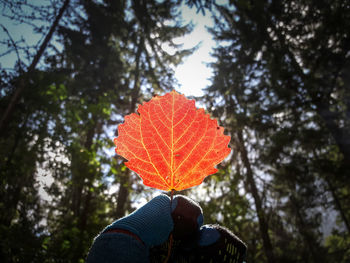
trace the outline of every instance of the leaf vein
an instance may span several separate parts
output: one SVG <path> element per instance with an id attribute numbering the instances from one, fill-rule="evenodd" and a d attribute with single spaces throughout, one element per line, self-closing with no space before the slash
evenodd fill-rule
<path id="1" fill-rule="evenodd" d="M 186 161 L 190 158 L 191 155 L 198 146 L 202 141 L 203 137 L 204 138 L 206 134 L 206 132 L 205 132 L 193 147 L 187 156 L 179 165 L 176 169 L 175 172 L 176 173 L 177 171 L 184 163 Z M 207 119 L 205 130 L 207 131 L 209 121 Z M 203 158 L 208 152 L 203 156 L 202 155 L 202 160 Z M 193 169 L 194 168 L 190 169 L 193 170 Z M 197 164 L 199 163 L 198 161 Z"/>
<path id="2" fill-rule="evenodd" d="M 212 149 L 213 147 L 213 145 L 217 136 L 217 133 L 215 133 L 215 137 L 213 139 L 210 147 L 206 152 L 201 158 L 198 162 L 196 162 L 195 166 L 182 177 L 179 181 L 176 186 L 181 184 L 188 176 L 188 175 L 192 174 L 192 171 L 196 169 L 198 166 Z M 207 125 L 206 129 L 207 129 L 209 121 L 209 118 L 207 121 Z M 199 144 L 198 142 L 194 148 L 198 146 Z M 201 141 L 204 136 L 205 135 L 203 135 L 200 141 Z"/>
<path id="3" fill-rule="evenodd" d="M 150 155 L 143 141 L 143 135 L 141 129 L 141 119 L 140 122 L 140 130 L 141 142 L 143 146 L 146 151 L 148 157 L 151 162 L 151 163 L 153 167 L 157 173 L 158 177 L 162 179 L 165 184 L 167 184 L 163 177 L 160 175 L 159 171 L 156 166 L 155 166 L 151 160 Z"/>

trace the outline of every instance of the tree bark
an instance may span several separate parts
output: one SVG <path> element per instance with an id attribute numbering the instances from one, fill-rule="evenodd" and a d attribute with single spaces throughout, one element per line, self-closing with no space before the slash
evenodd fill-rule
<path id="1" fill-rule="evenodd" d="M 117 219 L 122 217 L 125 215 L 125 211 L 127 206 L 126 204 L 128 199 L 129 194 L 128 183 L 129 185 L 130 170 L 126 170 L 128 171 L 122 175 L 121 176 L 119 184 L 120 185 L 119 188 L 117 201 L 117 205 L 115 215 Z"/>
<path id="2" fill-rule="evenodd" d="M 276 262 L 269 234 L 268 233 L 268 224 L 266 220 L 266 216 L 263 209 L 261 199 L 259 195 L 257 187 L 253 176 L 253 172 L 251 166 L 246 149 L 244 143 L 242 132 L 242 130 L 238 130 L 237 133 L 238 145 L 238 149 L 244 165 L 247 171 L 246 173 L 248 185 L 249 185 L 252 196 L 253 196 L 258 217 L 260 231 L 263 242 L 264 251 L 267 259 L 269 263 L 273 263 Z"/>
<path id="3" fill-rule="evenodd" d="M 49 43 L 59 23 L 59 22 L 67 8 L 69 4 L 70 0 L 66 0 L 60 9 L 59 12 L 50 29 L 39 49 L 28 68 L 26 73 L 24 74 L 24 78 L 20 78 L 18 82 L 17 87 L 14 92 L 8 105 L 3 115 L 0 120 L 0 135 L 5 130 L 9 120 L 13 113 L 15 106 L 22 95 L 23 91 L 26 86 L 25 80 L 28 75 L 34 70 L 43 54 Z"/>
<path id="4" fill-rule="evenodd" d="M 327 177 L 326 176 L 326 181 L 328 185 L 330 191 L 332 195 L 334 202 L 334 204 L 336 208 L 340 214 L 343 221 L 346 227 L 349 234 L 350 234 L 350 224 L 345 212 L 340 201 L 336 192 L 336 190 L 331 182 L 331 180 Z"/>
<path id="5" fill-rule="evenodd" d="M 295 215 L 296 215 L 296 225 L 299 231 L 307 246 L 306 252 L 307 250 L 309 255 L 311 255 L 313 262 L 320 262 L 320 256 L 321 254 L 315 250 L 314 239 L 314 238 L 310 232 L 305 222 L 304 217 L 301 213 L 300 208 L 298 204 L 298 202 L 294 196 L 294 194 L 292 194 L 290 198 L 291 203 L 293 207 Z M 293 192 L 292 188 L 291 191 Z M 304 259 L 307 260 L 307 258 Z"/>
<path id="6" fill-rule="evenodd" d="M 324 101 L 326 100 L 318 97 L 318 93 L 312 92 L 313 89 L 318 90 L 311 87 L 307 87 L 312 83 L 317 85 L 317 81 L 311 78 L 312 72 L 306 75 L 300 65 L 297 61 L 294 54 L 291 51 L 288 45 L 284 35 L 280 33 L 273 22 L 267 21 L 268 25 L 273 29 L 277 36 L 281 47 L 281 52 L 285 54 L 289 57 L 291 61 L 291 65 L 296 73 L 302 80 L 306 87 L 306 90 L 311 99 L 312 103 L 316 106 L 316 112 L 320 117 L 333 138 L 343 156 L 342 167 L 343 165 L 343 173 L 348 173 L 350 168 L 350 133 L 346 125 L 344 128 L 337 126 L 336 120 L 339 116 L 339 114 L 330 110 L 330 104 Z M 274 42 L 270 39 L 267 33 L 266 36 L 272 47 Z M 294 91 L 297 93 L 296 87 L 294 87 Z"/>
<path id="7" fill-rule="evenodd" d="M 0 216 L 0 221 L 6 226 L 10 226 L 11 222 L 15 216 L 19 202 L 23 199 L 22 192 L 25 187 L 32 184 L 33 180 L 35 180 L 34 176 L 35 162 L 30 169 L 28 169 L 23 173 L 14 172 L 10 172 L 17 168 L 13 168 L 17 165 L 13 163 L 13 159 L 19 154 L 17 149 L 19 145 L 21 145 L 23 139 L 22 136 L 26 131 L 25 128 L 27 124 L 29 118 L 29 114 L 27 114 L 24 120 L 22 125 L 17 129 L 13 146 L 9 152 L 8 158 L 6 163 L 2 164 L 4 167 L 0 166 L 0 173 L 4 173 L 5 176 L 2 184 L 8 184 L 8 188 L 4 197 L 0 195 L 0 199 L 9 205 L 8 213 Z M 27 154 L 36 153 L 38 148 L 42 146 L 42 142 L 44 137 L 44 132 L 38 132 L 39 136 L 36 143 L 31 150 L 32 151 L 25 153 Z M 43 123 L 45 124 L 43 129 L 45 130 L 48 124 L 48 119 L 47 115 Z M 5 185 L 1 185 L 1 187 L 5 187 Z M 33 155 L 36 157 L 38 155 Z"/>
<path id="8" fill-rule="evenodd" d="M 77 224 L 79 231 L 79 241 L 74 254 L 74 261 L 77 262 L 82 258 L 84 251 L 84 242 L 86 242 L 86 237 L 89 215 L 91 212 L 91 208 L 90 204 L 93 197 L 91 190 L 90 190 L 93 186 L 92 182 L 93 182 L 95 174 L 90 172 L 89 171 L 89 160 L 84 160 L 78 159 L 78 161 L 83 168 L 79 170 L 78 179 L 78 185 L 73 191 L 76 199 L 75 202 L 73 201 L 73 207 L 75 210 L 75 215 L 77 218 Z M 93 141 L 95 134 L 99 134 L 101 132 L 102 124 L 98 122 L 97 117 L 93 116 L 93 125 L 88 129 L 84 143 L 84 147 L 87 151 L 91 151 L 93 145 Z M 85 179 L 88 181 L 85 184 Z"/>
<path id="9" fill-rule="evenodd" d="M 330 106 L 325 103 L 320 101 L 315 101 L 315 104 L 317 108 L 317 112 L 319 115 L 323 120 L 327 128 L 332 135 L 333 138 L 343 156 L 343 163 L 342 161 L 345 170 L 342 172 L 349 172 L 350 164 L 350 135 L 349 131 L 346 130 L 338 127 L 337 122 L 336 124 L 337 114 L 335 113 L 330 111 L 329 107 Z"/>
<path id="10" fill-rule="evenodd" d="M 141 37 L 137 46 L 136 61 L 136 66 L 134 74 L 134 84 L 133 89 L 131 95 L 131 99 L 130 103 L 129 112 L 130 114 L 134 112 L 135 112 L 140 90 L 140 61 L 143 48 L 144 44 L 143 43 L 144 39 Z M 117 202 L 116 213 L 116 217 L 119 218 L 124 216 L 126 208 L 126 203 L 128 199 L 129 194 L 129 190 L 128 187 L 130 175 L 130 171 L 128 169 L 128 172 L 122 175 L 121 176 Z"/>

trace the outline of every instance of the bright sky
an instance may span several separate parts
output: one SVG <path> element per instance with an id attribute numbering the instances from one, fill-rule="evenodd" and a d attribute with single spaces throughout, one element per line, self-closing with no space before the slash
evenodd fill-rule
<path id="1" fill-rule="evenodd" d="M 178 91 L 187 96 L 199 96 L 203 95 L 202 89 L 207 87 L 210 83 L 209 79 L 212 74 L 212 70 L 205 64 L 214 61 L 210 54 L 215 43 L 210 34 L 205 28 L 214 24 L 209 13 L 207 11 L 205 16 L 200 12 L 196 14 L 196 7 L 191 9 L 186 6 L 183 6 L 182 11 L 182 15 L 185 23 L 192 22 L 195 26 L 192 33 L 183 38 L 178 39 L 178 43 L 183 43 L 185 48 L 191 48 L 200 43 L 199 48 L 191 55 L 185 59 L 184 63 L 178 66 L 175 71 L 175 75 L 180 85 Z"/>
<path id="2" fill-rule="evenodd" d="M 208 26 L 212 26 L 213 22 L 208 11 L 204 17 L 202 12 L 197 13 L 195 7 L 190 8 L 183 4 L 182 9 L 182 18 L 186 24 L 192 21 L 194 25 L 194 29 L 192 33 L 183 38 L 179 38 L 176 42 L 184 45 L 183 48 L 191 48 L 199 44 L 199 48 L 191 55 L 186 58 L 183 63 L 176 68 L 175 72 L 175 76 L 178 81 L 180 86 L 177 90 L 187 96 L 198 96 L 203 95 L 202 89 L 208 86 L 212 71 L 204 64 L 214 60 L 210 56 L 212 48 L 215 44 L 206 28 Z M 31 30 L 23 30 L 24 26 L 20 28 L 10 26 L 11 35 L 16 39 L 20 39 L 22 34 L 30 44 L 35 44 L 37 40 L 37 36 L 32 33 Z M 16 61 L 16 56 L 13 52 L 11 55 L 1 57 L 0 63 L 6 68 L 11 68 L 15 59 Z M 4 17 L 0 18 L 1 23 L 7 24 Z M 1 34 L 5 32 L 0 28 Z"/>

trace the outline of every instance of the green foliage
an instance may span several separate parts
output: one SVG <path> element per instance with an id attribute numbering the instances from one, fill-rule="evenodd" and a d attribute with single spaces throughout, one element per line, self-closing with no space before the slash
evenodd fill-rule
<path id="1" fill-rule="evenodd" d="M 349 236 L 338 232 L 339 233 L 334 233 L 328 237 L 327 238 L 325 242 L 325 245 L 328 250 L 328 252 L 330 260 L 335 260 L 338 262 L 348 262 L 350 259 L 350 248 L 349 250 L 350 245 L 350 241 Z"/>
<path id="2" fill-rule="evenodd" d="M 350 120 L 346 112 L 350 109 L 346 99 L 341 94 L 349 93 L 349 86 L 345 76 L 348 71 L 348 36 L 345 32 L 349 30 L 348 18 L 350 14 L 346 1 L 337 1 L 330 3 L 315 1 L 255 1 L 247 3 L 243 1 L 230 1 L 230 5 L 223 6 L 215 5 L 217 14 L 215 27 L 211 31 L 219 44 L 214 53 L 217 61 L 211 65 L 214 70 L 214 76 L 205 98 L 209 108 L 215 108 L 214 113 L 229 129 L 238 156 L 236 166 L 246 178 L 245 182 L 248 192 L 252 195 L 259 223 L 259 231 L 263 241 L 264 253 L 268 262 L 325 262 L 346 260 L 346 253 L 338 258 L 333 258 L 323 241 L 321 229 L 326 224 L 324 215 L 329 213 L 345 224 L 342 234 L 350 231 L 348 206 L 342 191 L 348 192 L 350 182 L 344 176 L 349 173 L 349 139 L 348 129 Z M 217 98 L 213 103 L 212 96 Z"/>
<path id="3" fill-rule="evenodd" d="M 181 62 L 183 57 L 192 52 L 174 44 L 173 39 L 189 32 L 189 27 L 180 25 L 176 16 L 178 4 L 172 2 L 144 1 L 85 1 L 81 2 L 71 1 L 69 8 L 60 24 L 55 36 L 60 48 L 46 53 L 40 69 L 26 74 L 19 70 L 16 75 L 1 79 L 9 87 L 1 93 L 1 113 L 5 109 L 16 89 L 15 83 L 22 83 L 25 87 L 6 130 L 1 130 L 0 152 L 1 164 L 0 210 L 1 218 L 1 241 L 0 254 L 1 262 L 83 262 L 94 237 L 107 225 L 131 208 L 129 195 L 135 188 L 126 167 L 121 165 L 122 161 L 112 156 L 108 149 L 113 149 L 113 132 L 123 116 L 135 110 L 136 106 L 155 92 L 171 89 L 174 84 L 173 67 Z M 169 54 L 161 48 L 162 43 L 167 43 L 174 48 L 174 54 Z M 15 12 L 24 12 L 19 5 L 13 5 Z M 26 22 L 31 23 L 33 17 L 24 17 Z M 116 194 L 110 190 L 114 187 L 120 191 Z M 18 243 L 18 236 L 24 237 Z M 166 21 L 175 21 L 167 25 Z"/>
<path id="4" fill-rule="evenodd" d="M 327 1 L 231 1 L 223 6 L 211 1 L 188 1 L 184 2 L 200 11 L 214 15 L 215 26 L 210 30 L 218 44 L 213 53 L 216 61 L 210 65 L 214 73 L 211 84 L 202 99 L 211 115 L 216 117 L 231 137 L 232 156 L 221 165 L 217 174 L 207 178 L 201 186 L 184 192 L 200 202 L 203 209 L 206 223 L 216 223 L 226 226 L 246 242 L 248 246 L 247 262 L 349 262 L 350 183 L 349 178 L 350 148 L 349 144 L 350 114 L 349 48 L 350 16 L 349 4 L 345 0 Z M 54 36 L 56 42 L 47 48 L 37 69 L 25 73 L 25 64 L 33 58 L 33 49 L 25 48 L 22 42 L 13 43 L 9 50 L 19 51 L 19 60 L 11 72 L 1 67 L 0 116 L 4 113 L 18 87 L 25 85 L 5 130 L 0 130 L 0 262 L 83 262 L 94 237 L 109 223 L 131 211 L 140 198 L 150 199 L 152 194 L 140 184 L 133 181 L 137 178 L 122 164 L 123 160 L 113 154 L 113 135 L 124 116 L 135 111 L 138 104 L 158 93 L 172 89 L 175 84 L 173 68 L 194 50 L 184 50 L 172 40 L 191 31 L 191 26 L 183 26 L 178 16 L 180 1 L 72 1 Z M 32 25 L 34 17 L 23 13 L 24 2 L 12 4 L 11 14 Z M 40 7 L 33 13 L 40 15 L 40 21 L 54 21 L 56 7 L 51 5 L 46 14 Z M 46 32 L 43 24 L 34 24 L 37 32 Z M 162 49 L 163 43 L 175 49 L 169 53 Z M 9 3 L 5 2 L 3 10 L 8 10 Z M 22 50 L 27 51 L 24 59 Z"/>

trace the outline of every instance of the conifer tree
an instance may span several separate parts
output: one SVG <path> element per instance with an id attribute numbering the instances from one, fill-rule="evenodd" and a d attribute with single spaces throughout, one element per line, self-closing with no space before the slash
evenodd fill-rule
<path id="1" fill-rule="evenodd" d="M 281 234 L 287 234 L 289 240 L 300 240 L 299 244 L 308 250 L 298 249 L 297 241 L 294 248 L 274 248 L 276 259 L 285 261 L 285 255 L 278 250 L 289 251 L 292 258 L 318 262 L 329 260 L 325 255 L 320 230 L 323 218 L 319 212 L 338 214 L 344 226 L 348 226 L 349 211 L 343 197 L 349 186 L 348 178 L 343 178 L 348 172 L 348 131 L 349 121 L 346 95 L 348 91 L 346 73 L 348 69 L 348 28 L 349 5 L 344 1 L 326 2 L 306 1 L 231 1 L 229 6 L 214 5 L 217 14 L 215 26 L 212 32 L 220 46 L 214 51 L 217 62 L 212 65 L 214 72 L 213 84 L 208 90 L 208 102 L 212 96 L 217 98 L 214 107 L 221 107 L 226 120 L 232 118 L 236 131 L 244 130 L 243 136 L 239 136 L 248 146 L 248 155 L 255 173 L 255 181 L 261 177 L 262 186 L 258 187 L 262 199 L 268 204 L 277 202 L 278 206 L 264 205 L 263 209 L 270 221 L 268 230 L 261 232 L 266 247 L 266 231 L 271 239 L 272 247 L 283 244 L 276 241 L 283 240 Z M 271 220 L 276 220 L 288 226 L 275 230 Z M 343 182 L 341 187 L 332 188 L 338 182 Z M 268 261 L 273 261 L 267 252 Z M 285 217 L 274 213 L 285 213 Z M 246 165 L 247 179 L 249 170 Z M 289 227 L 295 232 L 288 232 Z"/>

